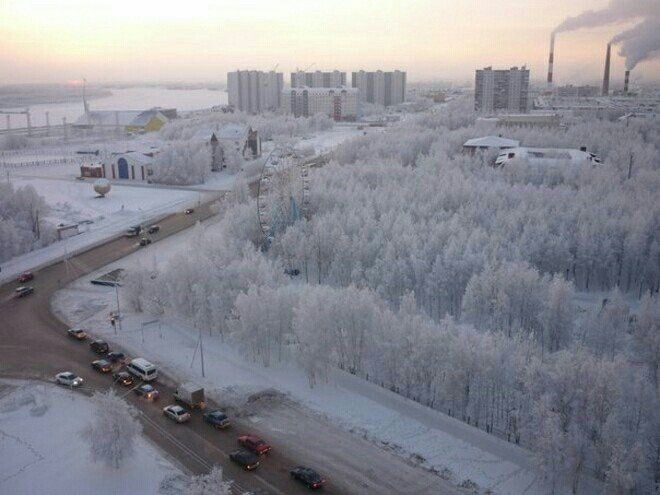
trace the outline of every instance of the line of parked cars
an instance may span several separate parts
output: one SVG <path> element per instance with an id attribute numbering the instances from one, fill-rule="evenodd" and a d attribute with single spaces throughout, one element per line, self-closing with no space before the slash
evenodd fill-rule
<path id="1" fill-rule="evenodd" d="M 108 343 L 100 339 L 94 339 L 89 342 L 90 350 L 100 358 L 91 362 L 92 368 L 100 373 L 107 374 L 112 373 L 113 383 L 131 388 L 138 397 L 151 402 L 159 399 L 160 393 L 152 384 L 158 377 L 158 371 L 156 366 L 143 358 L 128 359 L 123 352 L 111 351 Z M 225 412 L 218 410 L 205 411 L 207 404 L 204 389 L 191 381 L 179 385 L 173 393 L 174 403 L 167 405 L 162 409 L 164 416 L 178 424 L 188 423 L 192 418 L 192 412 L 196 409 L 203 411 L 202 418 L 204 423 L 215 429 L 222 430 L 231 427 L 231 421 Z M 271 451 L 272 447 L 258 435 L 248 434 L 237 437 L 237 442 L 240 448 L 229 453 L 230 460 L 248 471 L 257 469 L 265 455 Z M 290 470 L 290 476 L 312 489 L 321 488 L 327 481 L 318 473 L 309 467 L 298 466 Z M 69 371 L 56 374 L 56 382 L 69 387 L 80 387 L 85 382 L 82 378 Z M 87 332 L 79 328 L 72 328 L 67 331 L 68 336 L 80 342 L 89 338 Z"/>

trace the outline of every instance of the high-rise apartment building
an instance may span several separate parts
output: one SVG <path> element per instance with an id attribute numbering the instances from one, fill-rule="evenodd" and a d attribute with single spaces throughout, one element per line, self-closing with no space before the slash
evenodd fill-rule
<path id="1" fill-rule="evenodd" d="M 476 71 L 475 86 L 475 110 L 485 113 L 490 113 L 500 110 L 505 110 L 511 112 L 528 112 L 529 79 L 529 70 L 524 67 L 520 68 L 516 67 L 505 70 L 493 70 L 490 66 Z"/>
<path id="2" fill-rule="evenodd" d="M 358 89 L 340 86 L 327 88 L 313 87 L 290 88 L 283 91 L 282 96 L 282 110 L 297 117 L 309 117 L 318 114 L 324 114 L 335 120 L 355 120 L 357 116 L 358 94 Z"/>
<path id="3" fill-rule="evenodd" d="M 291 73 L 291 88 L 305 87 L 321 87 L 328 88 L 342 86 L 346 86 L 346 72 L 336 70 L 332 71 L 326 72 L 321 71 L 309 72 L 299 71 Z"/>
<path id="4" fill-rule="evenodd" d="M 236 109 L 248 113 L 255 114 L 267 111 L 273 111 L 278 109 L 281 105 L 281 96 L 284 85 L 283 82 L 283 73 L 274 72 L 274 71 L 267 72 L 252 70 L 239 70 L 227 74 L 228 103 Z"/>
<path id="5" fill-rule="evenodd" d="M 405 102 L 406 86 L 406 72 L 397 70 L 392 72 L 375 71 L 375 72 L 360 71 L 352 73 L 352 87 L 359 90 L 359 97 L 360 101 L 387 106 L 399 104 Z"/>

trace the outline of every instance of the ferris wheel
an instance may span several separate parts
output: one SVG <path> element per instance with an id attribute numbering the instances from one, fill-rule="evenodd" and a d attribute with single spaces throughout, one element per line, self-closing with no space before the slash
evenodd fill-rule
<path id="1" fill-rule="evenodd" d="M 299 219 L 309 217 L 310 194 L 309 175 L 309 167 L 307 161 L 301 158 L 291 146 L 281 145 L 272 150 L 264 162 L 258 184 L 257 201 L 257 213 L 261 231 L 264 237 L 265 244 L 267 247 L 277 234 Z"/>

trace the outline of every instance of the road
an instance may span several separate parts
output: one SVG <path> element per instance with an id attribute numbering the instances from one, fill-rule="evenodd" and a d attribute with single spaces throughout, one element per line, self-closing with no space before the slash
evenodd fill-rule
<path id="1" fill-rule="evenodd" d="M 61 262 L 39 270 L 30 285 L 35 286 L 35 294 L 22 299 L 12 298 L 16 282 L 0 287 L 0 376 L 49 380 L 59 371 L 69 370 L 86 378 L 86 386 L 94 390 L 104 390 L 112 387 L 111 377 L 91 371 L 90 362 L 95 358 L 87 344 L 75 341 L 66 335 L 67 327 L 51 312 L 50 299 L 56 291 L 77 278 L 124 257 L 139 249 L 136 238 L 121 237 L 77 255 L 68 263 Z M 160 401 L 153 404 L 140 401 L 131 393 L 126 394 L 126 399 L 137 407 L 147 436 L 192 473 L 206 473 L 214 463 L 221 465 L 227 477 L 236 481 L 236 494 L 246 489 L 281 495 L 309 493 L 307 489 L 291 479 L 287 473 L 292 466 L 305 463 L 307 453 L 324 451 L 324 445 L 315 446 L 314 431 L 300 432 L 302 443 L 286 451 L 274 449 L 256 472 L 247 473 L 228 461 L 228 454 L 237 448 L 236 436 L 251 431 L 250 425 L 235 421 L 229 431 L 218 432 L 203 424 L 200 412 L 194 413 L 192 422 L 185 425 L 176 425 L 162 415 L 162 406 L 173 402 L 174 381 L 161 374 L 157 386 L 161 393 Z M 381 451 L 367 441 L 347 433 L 340 439 L 347 447 L 338 459 L 336 452 L 328 453 L 327 465 L 330 472 L 323 472 L 330 480 L 323 493 L 434 494 L 459 492 L 441 478 L 412 465 L 399 458 Z M 195 222 L 213 216 L 209 202 L 197 208 L 191 216 L 181 213 L 168 216 L 159 222 L 161 229 L 154 237 L 154 242 L 193 226 Z M 360 467 L 373 455 L 373 464 L 365 473 Z M 345 466 L 334 479 L 332 466 Z M 319 434 L 330 427 L 319 423 Z M 353 470 L 345 468 L 353 465 L 352 456 L 357 457 Z M 369 488 L 364 488 L 364 479 L 369 479 Z"/>

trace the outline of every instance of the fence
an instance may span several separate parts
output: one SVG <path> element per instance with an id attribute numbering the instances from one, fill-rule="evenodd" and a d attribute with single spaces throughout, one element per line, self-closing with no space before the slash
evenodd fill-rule
<path id="1" fill-rule="evenodd" d="M 57 158 L 53 159 L 37 160 L 17 162 L 0 162 L 0 168 L 7 169 L 14 169 L 28 167 L 33 167 L 55 165 L 65 164 L 69 163 L 74 164 L 79 163 L 78 159 L 68 157 L 66 158 Z"/>

